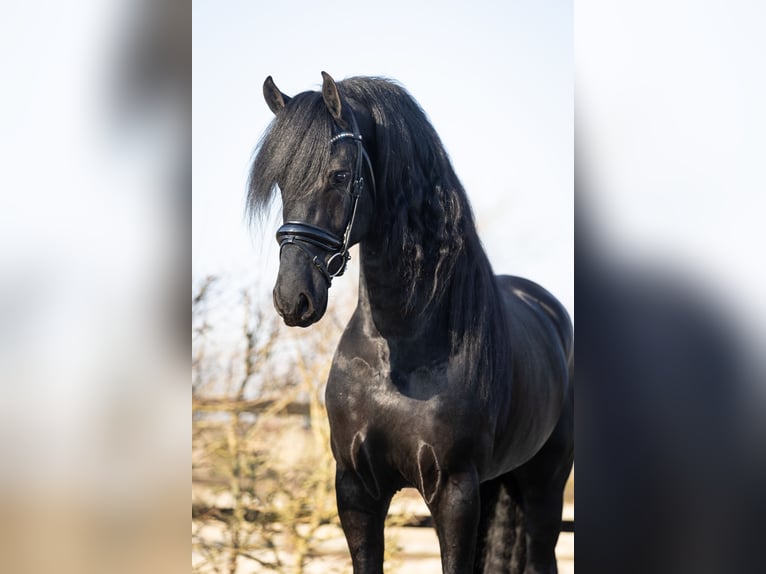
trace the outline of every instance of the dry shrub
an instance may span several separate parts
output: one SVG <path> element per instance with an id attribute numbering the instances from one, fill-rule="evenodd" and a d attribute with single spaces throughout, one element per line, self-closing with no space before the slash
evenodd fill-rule
<path id="1" fill-rule="evenodd" d="M 308 330 L 287 330 L 280 326 L 269 304 L 254 305 L 249 292 L 243 292 L 237 304 L 243 313 L 239 340 L 227 346 L 216 341 L 213 316 L 225 300 L 225 292 L 215 291 L 216 279 L 208 278 L 199 285 L 193 297 L 194 338 L 193 343 L 193 571 L 235 574 L 240 570 L 302 573 L 321 553 L 323 525 L 337 523 L 334 492 L 334 463 L 329 446 L 329 429 L 322 397 L 334 348 L 341 331 L 339 320 L 325 320 Z"/>

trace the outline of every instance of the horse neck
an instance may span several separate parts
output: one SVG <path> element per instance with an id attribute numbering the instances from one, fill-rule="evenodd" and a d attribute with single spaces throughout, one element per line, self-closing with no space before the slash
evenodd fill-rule
<path id="1" fill-rule="evenodd" d="M 418 300 L 413 303 L 397 269 L 393 268 L 372 242 L 363 242 L 360 246 L 359 308 L 371 322 L 377 332 L 389 341 L 396 340 L 409 344 L 419 343 L 426 339 L 433 348 L 448 348 L 448 310 L 442 302 L 432 302 L 425 310 Z M 423 295 L 416 294 L 417 299 Z"/>

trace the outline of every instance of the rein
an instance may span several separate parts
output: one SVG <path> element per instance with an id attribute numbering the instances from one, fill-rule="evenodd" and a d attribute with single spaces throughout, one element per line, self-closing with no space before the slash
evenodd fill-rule
<path id="1" fill-rule="evenodd" d="M 357 151 L 352 184 L 350 190 L 351 202 L 344 231 L 340 236 L 331 231 L 315 225 L 299 221 L 287 221 L 277 230 L 276 238 L 280 246 L 280 253 L 288 245 L 294 245 L 306 253 L 330 286 L 333 278 L 343 275 L 350 257 L 348 251 L 351 232 L 355 220 L 359 199 L 364 189 L 364 166 L 365 162 L 372 180 L 373 194 L 375 190 L 375 179 L 371 161 L 362 141 L 355 118 L 352 113 L 353 132 L 344 131 L 336 134 L 327 142 L 330 146 L 343 139 L 353 139 L 356 143 Z"/>

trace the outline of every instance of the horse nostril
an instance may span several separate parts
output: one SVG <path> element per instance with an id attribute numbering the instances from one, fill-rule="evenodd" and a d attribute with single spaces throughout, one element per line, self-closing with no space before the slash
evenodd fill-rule
<path id="1" fill-rule="evenodd" d="M 312 316 L 314 310 L 311 301 L 305 293 L 301 293 L 299 297 L 298 314 L 301 320 L 305 320 Z"/>

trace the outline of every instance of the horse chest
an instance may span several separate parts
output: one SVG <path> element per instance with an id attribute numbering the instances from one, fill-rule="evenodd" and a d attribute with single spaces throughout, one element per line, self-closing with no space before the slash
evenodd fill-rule
<path id="1" fill-rule="evenodd" d="M 440 364 L 409 370 L 375 368 L 356 356 L 346 363 L 336 361 L 328 381 L 326 401 L 332 434 L 333 451 L 340 467 L 352 469 L 360 475 L 370 491 L 374 492 L 381 480 L 415 486 L 427 492 L 438 482 L 437 470 L 451 458 L 466 456 L 456 450 L 476 439 L 475 409 L 471 408 L 472 401 L 459 395 L 450 383 L 447 364 Z"/>
<path id="2" fill-rule="evenodd" d="M 449 386 L 446 366 L 439 365 L 406 371 L 381 364 L 373 365 L 357 356 L 344 364 L 335 364 L 328 380 L 326 396 L 328 412 L 331 425 L 341 431 L 347 427 L 364 426 L 368 428 L 384 427 L 388 433 L 396 433 L 400 430 L 409 432 L 416 428 L 423 427 L 423 417 L 439 417 L 439 411 Z"/>

